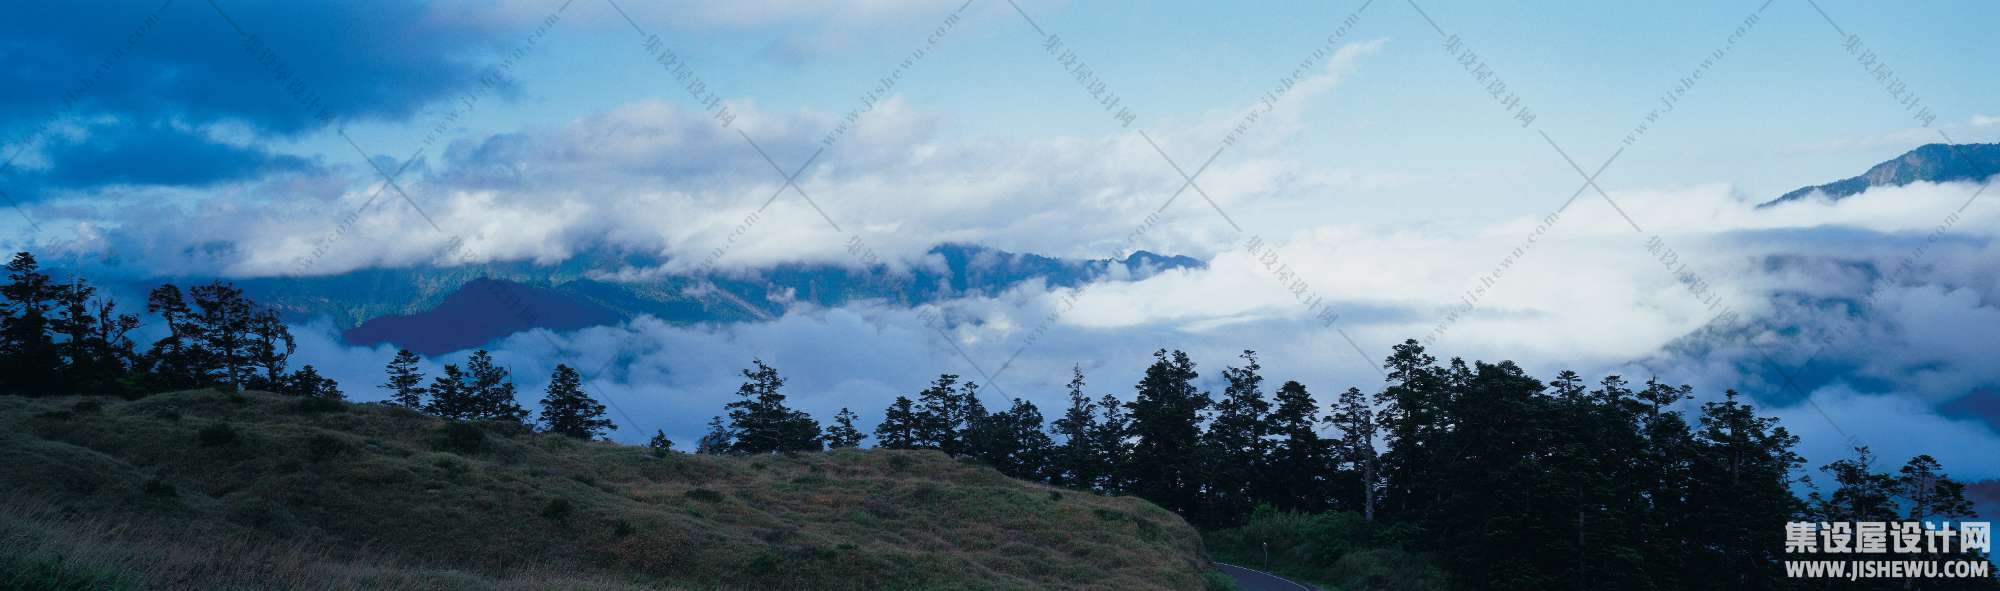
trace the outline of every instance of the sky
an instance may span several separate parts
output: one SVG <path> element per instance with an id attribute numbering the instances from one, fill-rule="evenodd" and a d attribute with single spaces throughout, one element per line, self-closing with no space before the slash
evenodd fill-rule
<path id="1" fill-rule="evenodd" d="M 842 3 L 562 1 L 294 3 L 173 0 L 33 4 L 0 23 L 0 188 L 7 200 L 0 243 L 104 275 L 253 277 L 518 260 L 552 264 L 597 247 L 661 255 L 672 272 L 755 269 L 789 261 L 857 265 L 856 243 L 893 265 L 921 264 L 929 246 L 955 241 L 1054 256 L 1098 259 L 1138 248 L 1204 259 L 1209 268 L 1063 290 L 1034 285 L 907 310 L 868 302 L 731 326 L 674 326 L 649 318 L 576 332 L 518 334 L 495 346 L 525 376 L 571 361 L 618 410 L 626 441 L 658 429 L 690 442 L 733 390 L 734 371 L 759 355 L 788 373 L 799 405 L 821 417 L 851 405 L 870 426 L 893 395 L 913 393 L 940 370 L 978 377 L 1053 414 L 1072 365 L 1091 373 L 1094 391 L 1124 394 L 1159 346 L 1192 351 L 1211 383 L 1242 348 L 1258 348 L 1274 378 L 1306 380 L 1324 400 L 1349 385 L 1380 384 L 1373 363 L 1402 338 L 1423 339 L 1443 356 L 1515 360 L 1544 378 L 1563 368 L 1696 385 L 1706 401 L 1739 387 L 1798 433 L 1816 465 L 1858 441 L 1894 457 L 1930 452 L 1966 475 L 2000 477 L 1990 336 L 2000 323 L 1992 238 L 2000 226 L 1978 183 L 1920 184 L 1760 210 L 1750 207 L 1793 189 L 1854 175 L 1927 142 L 1996 142 L 2000 117 L 1983 34 L 1994 7 L 1973 1 L 1895 5 L 1829 0 L 1578 7 L 1567 3 L 1391 1 L 1232 6 L 1202 2 L 868 1 Z M 302 349 L 364 398 L 389 351 L 344 345 L 326 320 L 301 323 Z M 931 313 L 953 320 L 942 333 L 924 325 Z M 1684 262 L 1701 290 L 1677 280 Z"/>

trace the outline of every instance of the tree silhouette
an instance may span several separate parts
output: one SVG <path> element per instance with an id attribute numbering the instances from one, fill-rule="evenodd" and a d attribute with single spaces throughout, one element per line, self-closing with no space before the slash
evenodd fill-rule
<path id="1" fill-rule="evenodd" d="M 1080 366 L 1074 366 L 1072 378 L 1067 386 L 1070 403 L 1063 416 L 1054 422 L 1053 430 L 1064 439 L 1051 453 L 1052 482 L 1078 488 L 1095 487 L 1103 472 L 1099 451 L 1092 437 L 1094 431 L 1100 428 L 1097 419 L 1097 403 L 1083 392 L 1085 381 Z"/>
<path id="2" fill-rule="evenodd" d="M 1144 378 L 1136 385 L 1137 397 L 1127 405 L 1131 414 L 1130 435 L 1134 440 L 1130 461 L 1131 492 L 1185 516 L 1195 516 L 1200 507 L 1201 469 L 1200 424 L 1203 412 L 1212 404 L 1209 395 L 1197 389 L 1192 382 L 1198 377 L 1194 364 L 1183 351 L 1175 351 L 1170 355 L 1163 348 L 1154 354 L 1156 361 L 1146 371 Z"/>
<path id="3" fill-rule="evenodd" d="M 850 448 L 858 447 L 863 439 L 870 436 L 860 431 L 853 423 L 857 416 L 847 408 L 843 407 L 836 416 L 832 427 L 828 429 L 825 437 L 826 447 L 831 449 Z"/>
<path id="4" fill-rule="evenodd" d="M 578 439 L 593 439 L 618 428 L 607 418 L 605 406 L 591 398 L 581 387 L 580 376 L 573 368 L 560 363 L 554 370 L 541 403 L 540 423 L 544 431 Z"/>
<path id="5" fill-rule="evenodd" d="M 4 302 L 4 315 L 0 315 L 0 356 L 4 356 L 7 366 L 0 369 L 0 391 L 35 395 L 54 394 L 58 378 L 56 371 L 62 361 L 50 331 L 50 318 L 56 306 L 58 291 L 51 283 L 50 277 L 40 271 L 38 261 L 29 253 L 19 252 L 6 265 L 9 283 L 0 287 L 0 302 Z"/>
<path id="6" fill-rule="evenodd" d="M 423 409 L 423 380 L 425 376 L 418 367 L 419 357 L 408 349 L 401 349 L 386 367 L 387 381 L 378 387 L 390 391 L 388 403 L 412 409 Z"/>
<path id="7" fill-rule="evenodd" d="M 756 358 L 754 368 L 741 371 L 746 381 L 738 390 L 739 400 L 726 405 L 730 419 L 730 433 L 735 437 L 729 449 L 741 453 L 762 453 L 792 451 L 817 451 L 822 449 L 821 427 L 810 417 L 785 405 L 785 396 L 782 392 L 783 380 L 774 368 Z"/>
<path id="8" fill-rule="evenodd" d="M 921 444 L 920 418 L 912 400 L 899 395 L 885 411 L 885 418 L 877 427 L 875 431 L 878 438 L 877 446 L 886 449 L 915 449 Z"/>

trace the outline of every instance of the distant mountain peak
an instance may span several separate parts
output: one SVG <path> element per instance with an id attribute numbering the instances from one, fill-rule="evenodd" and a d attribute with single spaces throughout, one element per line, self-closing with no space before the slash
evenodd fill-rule
<path id="1" fill-rule="evenodd" d="M 1982 181 L 1989 176 L 2000 172 L 2000 144 L 1953 144 L 1931 143 L 1911 150 L 1896 158 L 1877 164 L 1860 175 L 1825 184 L 1800 188 L 1757 206 L 1763 208 L 1806 198 L 1817 191 L 1836 201 L 1876 187 L 1907 185 L 1916 182 Z"/>

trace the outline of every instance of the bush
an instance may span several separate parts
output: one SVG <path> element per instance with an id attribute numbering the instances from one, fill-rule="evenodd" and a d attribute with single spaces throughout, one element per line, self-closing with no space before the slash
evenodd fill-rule
<path id="1" fill-rule="evenodd" d="M 1416 553 L 1407 541 L 1414 536 L 1404 528 L 1368 522 L 1354 512 L 1329 512 L 1310 514 L 1282 512 L 1260 505 L 1244 526 L 1204 534 L 1204 542 L 1218 560 L 1253 565 L 1286 575 L 1347 588 L 1395 590 L 1421 590 L 1450 588 L 1448 577 L 1432 557 Z M 1268 562 L 1264 551 L 1268 543 Z"/>
<path id="2" fill-rule="evenodd" d="M 623 538 L 636 533 L 635 528 L 628 522 L 622 519 L 614 522 L 613 533 L 613 538 Z"/>
<path id="3" fill-rule="evenodd" d="M 315 434 L 308 439 L 305 446 L 309 460 L 313 462 L 323 462 L 347 453 L 352 450 L 351 446 L 340 438 L 324 434 Z"/>
<path id="4" fill-rule="evenodd" d="M 297 400 L 292 406 L 294 411 L 306 414 L 316 414 L 341 412 L 346 409 L 346 405 L 341 399 L 317 397 L 308 397 Z"/>
<path id="5" fill-rule="evenodd" d="M 156 475 L 142 483 L 141 492 L 147 496 L 166 499 L 178 498 L 178 493 L 176 487 L 162 478 Z"/>
<path id="6" fill-rule="evenodd" d="M 1208 591 L 1236 591 L 1240 588 L 1235 583 L 1234 579 L 1223 573 L 1218 571 L 1205 571 L 1203 574 L 1204 590 Z"/>
<path id="7" fill-rule="evenodd" d="M 558 498 L 550 501 L 541 511 L 541 516 L 546 519 L 561 522 L 567 522 L 573 513 L 574 509 L 573 505 L 568 499 L 562 498 Z"/>
<path id="8" fill-rule="evenodd" d="M 475 455 L 484 452 L 487 448 L 486 435 L 480 427 L 469 423 L 451 422 L 442 426 L 438 431 L 438 436 L 433 443 L 436 450 L 462 455 Z"/>
<path id="9" fill-rule="evenodd" d="M 717 503 L 722 501 L 724 497 L 721 493 L 713 490 L 702 488 L 696 488 L 685 492 L 684 496 L 689 499 L 709 503 Z"/>
<path id="10" fill-rule="evenodd" d="M 198 441 L 203 447 L 233 446 L 241 442 L 241 436 L 234 427 L 227 423 L 215 423 L 201 429 L 198 433 Z"/>
<path id="11" fill-rule="evenodd" d="M 158 419 L 170 422 L 177 422 L 181 420 L 182 416 L 178 410 L 172 409 L 162 409 L 154 413 L 154 417 Z"/>
<path id="12" fill-rule="evenodd" d="M 82 400 L 74 404 L 72 409 L 75 413 L 80 415 L 87 414 L 97 414 L 101 413 L 103 406 L 101 402 L 90 400 Z"/>

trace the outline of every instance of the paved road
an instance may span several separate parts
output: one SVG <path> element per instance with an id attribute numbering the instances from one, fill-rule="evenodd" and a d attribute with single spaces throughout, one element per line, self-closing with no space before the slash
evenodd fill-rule
<path id="1" fill-rule="evenodd" d="M 1218 569 L 1234 579 L 1242 591 L 1317 591 L 1317 588 L 1280 577 L 1265 572 L 1217 562 Z"/>

